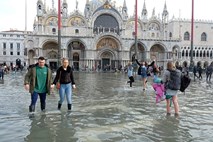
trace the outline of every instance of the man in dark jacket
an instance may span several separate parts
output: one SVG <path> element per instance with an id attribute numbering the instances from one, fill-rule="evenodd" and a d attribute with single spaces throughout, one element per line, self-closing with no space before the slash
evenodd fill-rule
<path id="1" fill-rule="evenodd" d="M 26 75 L 25 74 L 24 86 L 25 84 L 25 88 L 27 91 L 28 89 L 31 94 L 31 103 L 29 107 L 29 112 L 34 112 L 38 96 L 40 97 L 41 106 L 41 110 L 43 111 L 45 110 L 46 102 L 46 93 L 50 94 L 50 90 L 54 88 L 54 85 L 51 85 L 52 81 L 52 73 L 50 69 L 45 64 L 45 58 L 43 57 L 39 57 L 38 59 L 38 63 L 34 66 L 30 67 Z"/>

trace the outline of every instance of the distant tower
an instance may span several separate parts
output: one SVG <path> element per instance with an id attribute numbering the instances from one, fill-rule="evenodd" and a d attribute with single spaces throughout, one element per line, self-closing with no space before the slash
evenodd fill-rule
<path id="1" fill-rule="evenodd" d="M 87 19 L 89 19 L 89 18 L 91 15 L 91 6 L 89 2 L 89 0 L 86 0 L 86 6 L 85 4 L 84 14 Z"/>
<path id="2" fill-rule="evenodd" d="M 143 20 L 147 19 L 148 12 L 147 11 L 146 7 L 145 0 L 144 1 L 144 3 L 142 11 L 141 16 Z"/>
<path id="3" fill-rule="evenodd" d="M 165 1 L 164 9 L 162 15 L 162 22 L 164 23 L 168 23 L 168 18 L 169 14 L 167 10 L 167 6 Z"/>
<path id="4" fill-rule="evenodd" d="M 37 3 L 37 13 L 38 23 L 38 27 L 37 31 L 40 32 L 42 32 L 42 17 L 44 14 L 44 5 L 42 1 L 40 0 L 38 0 Z"/>
<path id="5" fill-rule="evenodd" d="M 169 14 L 167 10 L 166 2 L 165 1 L 164 9 L 162 15 L 163 31 L 163 35 L 164 39 L 167 39 L 168 37 L 168 32 L 167 28 L 168 24 L 168 16 Z"/>
<path id="6" fill-rule="evenodd" d="M 64 0 L 62 6 L 63 6 L 62 9 L 62 13 L 63 17 L 67 17 L 68 15 L 68 5 L 67 0 Z"/>
<path id="7" fill-rule="evenodd" d="M 155 12 L 155 8 L 153 8 L 152 15 L 152 17 L 156 17 Z"/>
<path id="8" fill-rule="evenodd" d="M 128 11 L 127 13 L 128 10 L 126 4 L 126 0 L 124 0 L 123 6 L 122 9 L 122 15 L 124 20 L 127 20 L 128 18 Z"/>
<path id="9" fill-rule="evenodd" d="M 44 5 L 42 1 L 40 0 L 38 0 L 37 3 L 37 16 L 39 17 L 43 16 L 44 12 Z"/>

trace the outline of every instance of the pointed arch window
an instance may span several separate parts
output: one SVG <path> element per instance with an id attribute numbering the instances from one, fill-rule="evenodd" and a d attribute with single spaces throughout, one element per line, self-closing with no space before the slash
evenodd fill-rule
<path id="1" fill-rule="evenodd" d="M 188 51 L 187 49 L 186 51 L 186 57 L 188 57 L 189 56 Z"/>
<path id="2" fill-rule="evenodd" d="M 172 38 L 172 32 L 170 32 L 169 35 L 170 38 Z"/>
<path id="3" fill-rule="evenodd" d="M 206 53 L 207 52 L 203 51 L 203 57 L 206 57 Z"/>
<path id="4" fill-rule="evenodd" d="M 199 57 L 199 51 L 196 52 L 196 57 Z"/>
<path id="5" fill-rule="evenodd" d="M 207 51 L 207 57 L 209 57 L 209 51 Z"/>
<path id="6" fill-rule="evenodd" d="M 38 5 L 38 9 L 41 10 L 41 5 Z"/>
<path id="7" fill-rule="evenodd" d="M 204 31 L 201 35 L 201 41 L 207 41 L 207 36 L 205 32 Z"/>
<path id="8" fill-rule="evenodd" d="M 183 58 L 185 53 L 183 49 L 182 54 L 182 56 Z"/>
<path id="9" fill-rule="evenodd" d="M 200 57 L 202 57 L 202 49 L 200 52 Z"/>
<path id="10" fill-rule="evenodd" d="M 190 36 L 189 32 L 185 32 L 184 35 L 184 40 L 190 40 Z"/>

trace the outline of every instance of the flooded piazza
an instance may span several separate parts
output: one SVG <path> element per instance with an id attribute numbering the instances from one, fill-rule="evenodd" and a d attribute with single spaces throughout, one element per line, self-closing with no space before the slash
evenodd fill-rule
<path id="1" fill-rule="evenodd" d="M 46 112 L 40 112 L 40 100 L 38 99 L 36 107 L 36 111 L 33 117 L 29 114 L 30 94 L 24 90 L 23 79 L 25 72 L 22 73 L 18 72 L 5 75 L 5 81 L 0 83 L 0 142 L 7 142 L 11 141 L 22 142 L 161 142 L 206 142 L 213 141 L 213 97 L 212 84 L 207 84 L 204 79 L 201 81 L 192 81 L 185 94 L 180 92 L 178 96 L 180 108 L 180 117 L 174 117 L 174 108 L 172 104 L 172 116 L 166 116 L 166 102 L 164 101 L 158 104 L 155 103 L 155 93 L 151 85 L 151 81 L 148 82 L 148 86 L 145 92 L 142 91 L 141 83 L 137 78 L 131 89 L 125 82 L 129 79 L 125 73 L 91 73 L 75 72 L 74 75 L 77 89 L 73 91 L 73 105 L 72 112 L 67 112 L 67 104 L 65 100 L 60 111 L 57 110 L 57 105 L 59 98 L 57 91 L 47 97 Z"/>

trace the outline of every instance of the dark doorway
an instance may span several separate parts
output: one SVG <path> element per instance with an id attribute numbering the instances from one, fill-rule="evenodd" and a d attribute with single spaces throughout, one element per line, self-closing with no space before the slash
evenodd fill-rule
<path id="1" fill-rule="evenodd" d="M 57 70 L 57 62 L 49 62 L 50 68 L 52 70 Z"/>
<path id="2" fill-rule="evenodd" d="M 18 57 L 18 59 L 16 59 L 16 67 L 19 68 L 21 67 L 21 61 Z"/>
<path id="3" fill-rule="evenodd" d="M 73 62 L 74 68 L 74 70 L 79 71 L 79 62 Z"/>
<path id="4" fill-rule="evenodd" d="M 102 69 L 105 71 L 109 71 L 110 69 L 110 59 L 106 58 L 103 58 L 102 61 Z"/>

